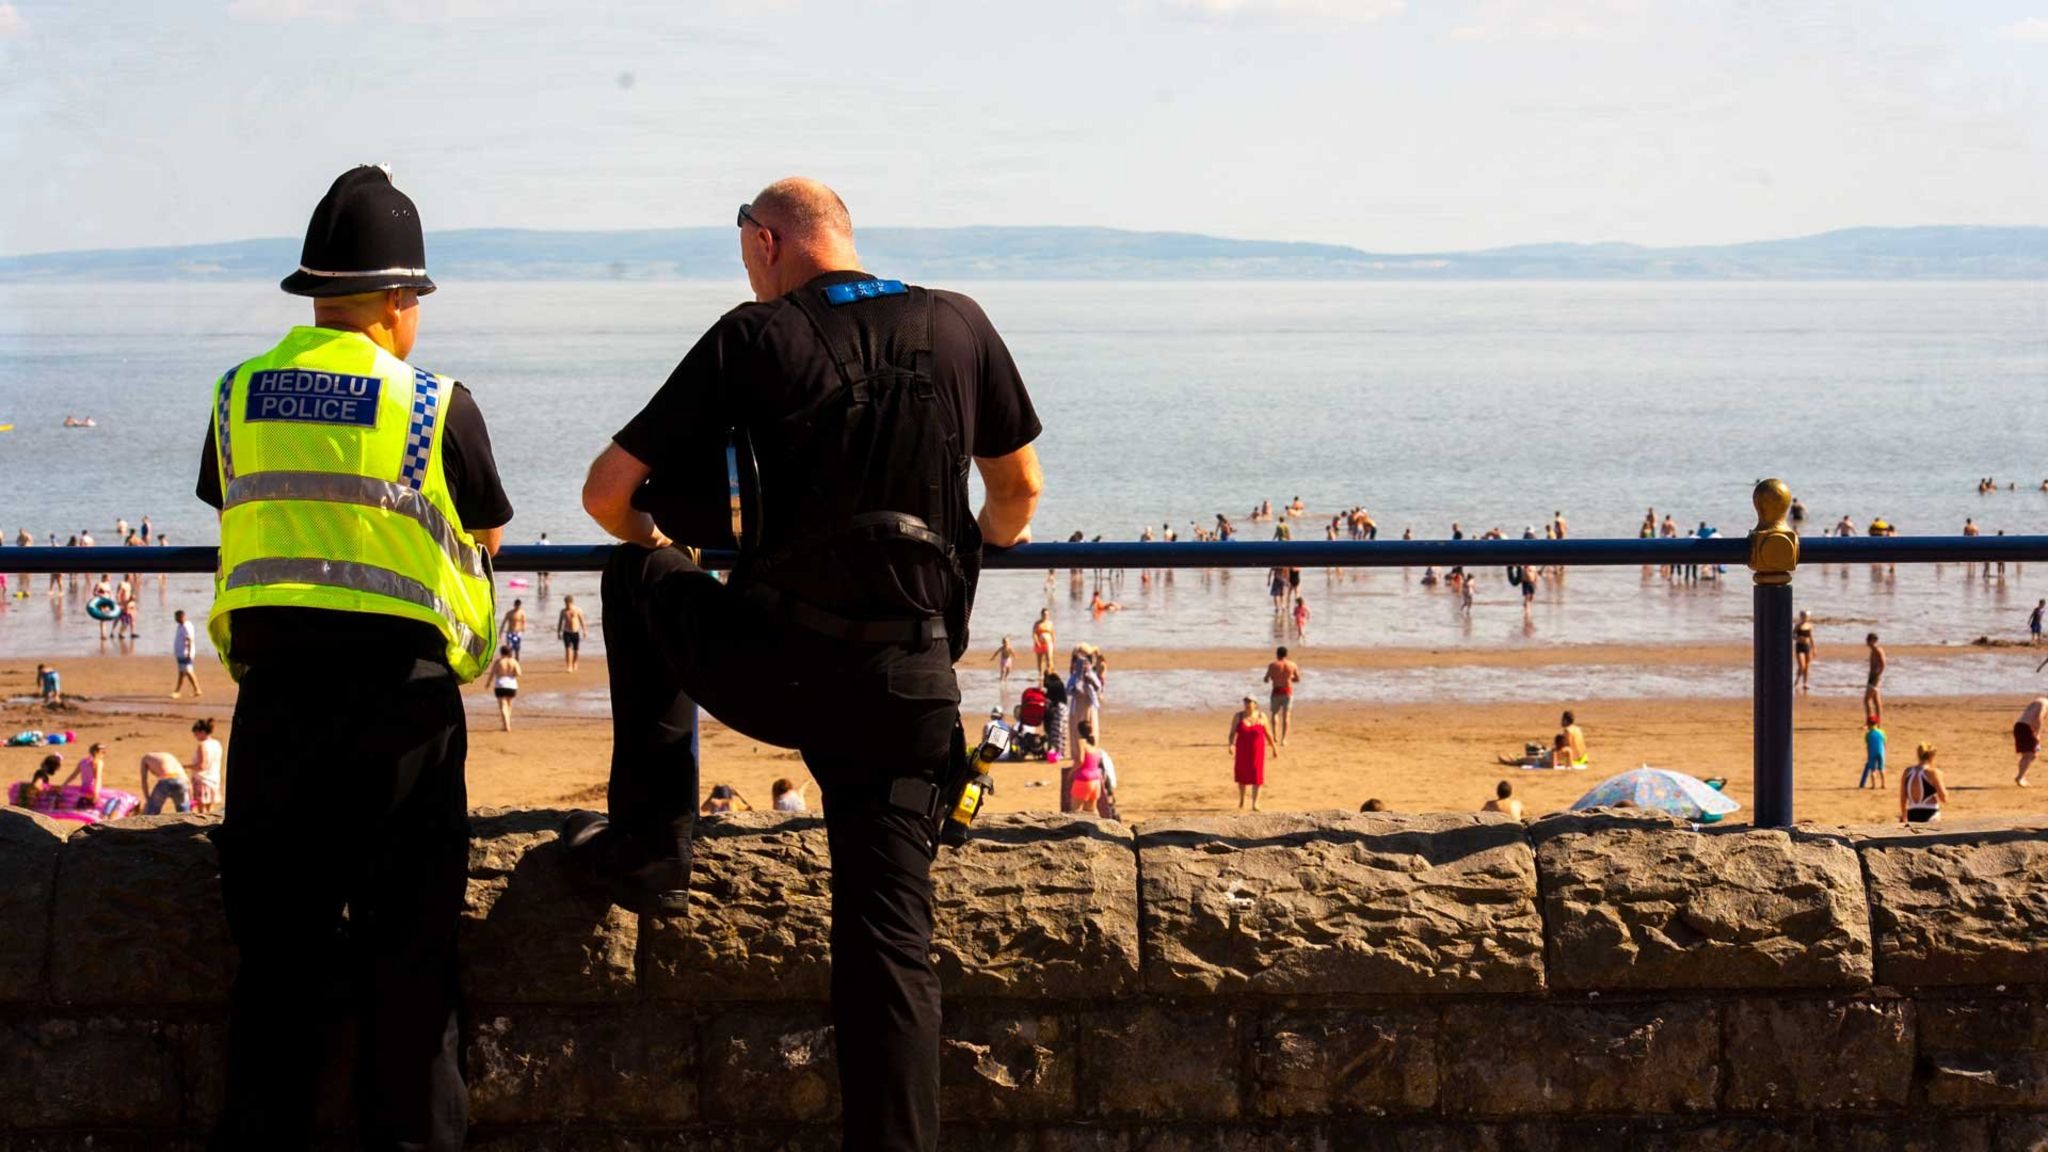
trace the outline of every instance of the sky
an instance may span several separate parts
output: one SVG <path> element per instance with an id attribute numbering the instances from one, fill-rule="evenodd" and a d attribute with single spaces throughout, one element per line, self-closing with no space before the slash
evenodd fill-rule
<path id="1" fill-rule="evenodd" d="M 301 235 L 309 210 L 335 175 L 355 162 L 388 162 L 429 228 L 609 229 L 727 224 L 750 193 L 783 174 L 815 175 L 841 191 L 859 225 L 1091 225 L 1345 244 L 1394 253 L 1539 242 L 1726 243 L 1869 225 L 2048 225 L 2048 0 L 747 0 L 578 0 L 0 0 L 0 255 Z"/>

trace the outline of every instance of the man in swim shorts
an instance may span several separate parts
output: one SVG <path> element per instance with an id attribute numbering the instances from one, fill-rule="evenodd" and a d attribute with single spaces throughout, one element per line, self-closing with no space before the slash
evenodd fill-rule
<path id="1" fill-rule="evenodd" d="M 1863 701 L 1866 714 L 1882 719 L 1882 708 L 1881 681 L 1887 667 L 1887 658 L 1879 642 L 1879 634 L 1872 632 L 1866 635 L 1866 644 L 1869 650 L 1869 662 L 1866 686 Z"/>
<path id="2" fill-rule="evenodd" d="M 177 665 L 177 682 L 171 695 L 174 700 L 180 698 L 185 686 L 190 683 L 194 697 L 202 694 L 195 673 L 196 630 L 183 609 L 175 611 L 174 654 Z"/>
<path id="3" fill-rule="evenodd" d="M 512 608 L 506 613 L 500 629 L 504 644 L 510 647 L 512 655 L 516 658 L 523 654 L 523 635 L 526 625 L 526 615 L 523 609 L 523 601 L 515 599 Z"/>
<path id="4" fill-rule="evenodd" d="M 583 613 L 575 604 L 573 596 L 565 596 L 564 605 L 558 616 L 558 635 L 563 645 L 566 671 L 572 673 L 576 671 L 580 656 L 580 644 L 586 625 Z"/>
<path id="5" fill-rule="evenodd" d="M 2030 786 L 2026 778 L 2029 769 L 2039 750 L 2044 713 L 2048 708 L 2048 697 L 2036 696 L 2023 710 L 2013 727 L 2013 732 L 2017 762 L 2016 785 L 2023 787 Z"/>
<path id="6" fill-rule="evenodd" d="M 1289 658 L 1288 647 L 1277 647 L 1274 660 L 1269 663 L 1262 680 L 1270 684 L 1269 711 L 1273 718 L 1275 743 L 1284 746 L 1291 729 L 1291 705 L 1294 685 L 1300 681 L 1301 675 L 1298 665 Z"/>

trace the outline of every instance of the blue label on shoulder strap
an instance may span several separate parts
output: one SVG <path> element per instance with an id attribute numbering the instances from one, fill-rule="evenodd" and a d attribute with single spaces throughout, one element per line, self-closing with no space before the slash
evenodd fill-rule
<path id="1" fill-rule="evenodd" d="M 907 294 L 908 288 L 902 281 L 877 279 L 830 285 L 823 289 L 823 294 L 827 302 L 835 307 L 861 300 L 873 299 L 881 297 Z"/>
<path id="2" fill-rule="evenodd" d="M 246 396 L 244 418 L 247 422 L 283 421 L 376 427 L 381 379 L 301 369 L 259 371 L 251 376 Z"/>

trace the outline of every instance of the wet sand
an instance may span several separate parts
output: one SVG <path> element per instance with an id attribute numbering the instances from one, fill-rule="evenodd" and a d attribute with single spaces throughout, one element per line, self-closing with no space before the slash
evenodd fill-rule
<path id="1" fill-rule="evenodd" d="M 1491 796 L 1497 780 L 1509 778 L 1532 815 L 1564 808 L 1604 776 L 1645 763 L 1728 780 L 1727 793 L 1749 808 L 1750 704 L 1745 700 L 1575 700 L 1558 704 L 1318 704 L 1311 679 L 1298 699 L 1295 734 L 1268 770 L 1267 810 L 1354 808 L 1371 796 L 1400 811 L 1471 810 Z M 1925 697 L 1887 701 L 1892 789 L 1881 795 L 1854 787 L 1862 762 L 1861 705 L 1855 694 L 1803 698 L 1796 717 L 1798 818 L 1832 824 L 1896 820 L 1898 775 L 1920 740 L 1939 744 L 1956 816 L 2039 813 L 2048 803 L 2048 767 L 2037 770 L 2038 788 L 2015 788 L 2010 730 L 2027 694 Z M 609 721 L 547 703 L 604 689 L 603 661 L 587 659 L 574 677 L 537 652 L 527 665 L 513 733 L 500 733 L 489 690 L 474 684 L 465 691 L 470 710 L 469 792 L 474 807 L 603 806 L 610 744 Z M 21 700 L 32 692 L 34 659 L 0 661 L 5 730 L 68 729 L 111 745 L 110 783 L 130 787 L 141 754 L 160 749 L 187 758 L 193 717 L 215 715 L 228 737 L 233 687 L 217 664 L 200 665 L 205 697 L 172 701 L 173 663 L 156 657 L 101 657 L 60 661 L 66 693 L 80 697 L 72 709 L 51 714 Z M 1134 820 L 1170 812 L 1225 811 L 1237 806 L 1226 739 L 1230 711 L 1126 711 L 1113 706 L 1104 717 L 1104 738 L 1119 767 L 1122 814 Z M 798 754 L 749 741 L 705 719 L 703 788 L 724 781 L 764 808 L 776 777 L 806 778 Z M 1588 659 L 1595 648 L 1452 653 L 1384 650 L 1317 650 L 1316 666 L 1370 669 L 1480 660 L 1533 669 Z M 1577 773 L 1501 768 L 1492 758 L 1549 737 L 1562 707 L 1573 707 L 1588 734 L 1594 767 Z M 1043 763 L 998 764 L 996 811 L 1056 809 L 1055 771 Z M 1112 652 L 1111 684 L 1118 670 L 1168 667 L 1235 668 L 1262 654 L 1254 649 Z M 1747 648 L 1597 649 L 1608 662 L 1702 665 L 1746 662 Z M 0 749 L 0 777 L 25 780 L 45 749 Z M 1892 648 L 1894 663 L 1922 653 Z M 67 766 L 83 751 L 66 747 Z"/>

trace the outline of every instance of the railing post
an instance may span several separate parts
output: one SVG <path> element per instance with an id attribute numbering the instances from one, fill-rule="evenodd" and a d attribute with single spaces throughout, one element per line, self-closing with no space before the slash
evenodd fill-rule
<path id="1" fill-rule="evenodd" d="M 1798 563 L 1798 539 L 1785 520 L 1791 501 L 1789 489 L 1780 479 L 1759 481 L 1752 494 L 1759 521 L 1750 536 L 1749 564 L 1754 579 L 1754 676 L 1753 823 L 1760 827 L 1789 827 L 1793 822 L 1793 573 Z"/>

